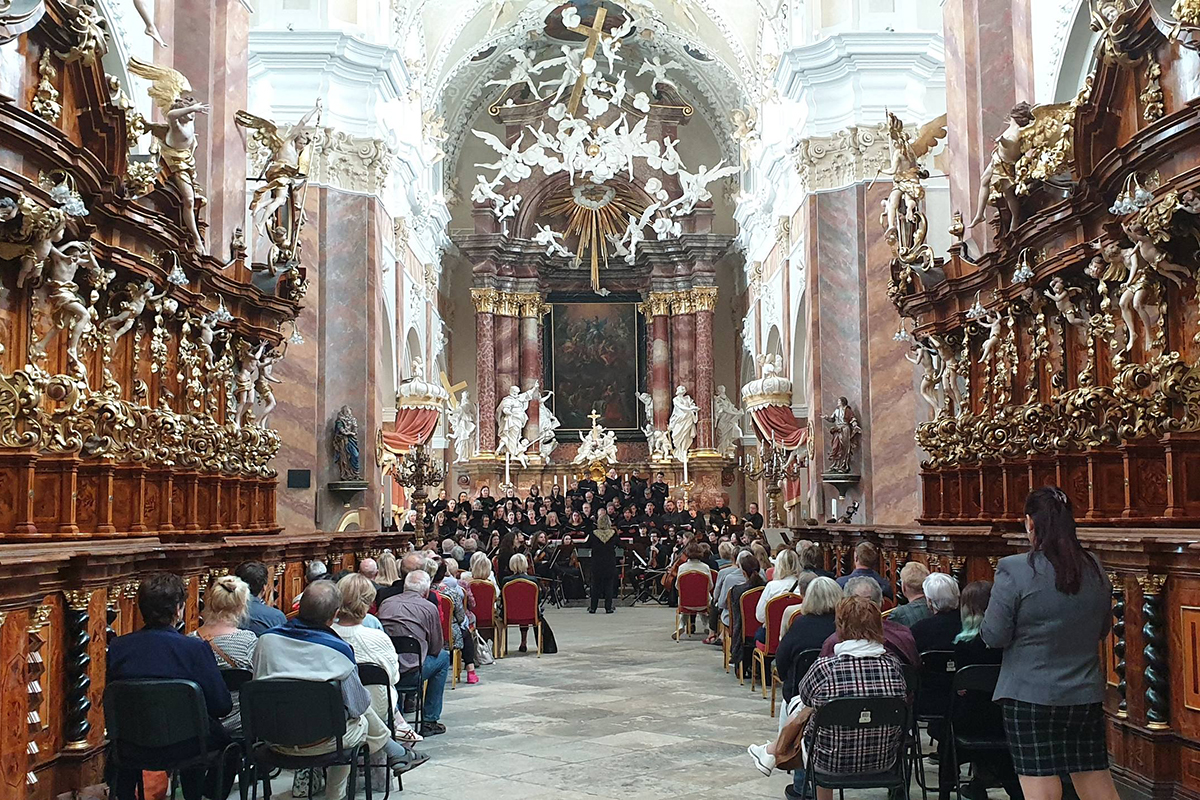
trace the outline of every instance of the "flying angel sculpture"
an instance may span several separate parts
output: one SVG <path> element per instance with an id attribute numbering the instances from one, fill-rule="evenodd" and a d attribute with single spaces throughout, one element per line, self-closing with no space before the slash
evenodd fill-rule
<path id="1" fill-rule="evenodd" d="M 487 144 L 501 156 L 500 160 L 491 164 L 476 164 L 475 166 L 485 169 L 498 170 L 500 176 L 511 182 L 516 183 L 532 175 L 532 170 L 524 161 L 520 148 L 524 138 L 524 131 L 511 147 L 506 147 L 494 134 L 474 129 L 473 133 Z"/>
<path id="2" fill-rule="evenodd" d="M 683 169 L 679 169 L 679 178 L 682 192 L 681 196 L 667 205 L 667 209 L 676 208 L 675 215 L 681 216 L 693 213 L 697 204 L 712 199 L 712 194 L 707 188 L 708 184 L 740 173 L 740 167 L 735 165 L 725 166 L 723 160 L 710 170 L 706 165 L 701 165 L 696 173 L 690 173 Z"/>
<path id="3" fill-rule="evenodd" d="M 648 60 L 644 61 L 636 76 L 640 76 L 648 72 L 652 74 L 652 91 L 657 93 L 660 85 L 665 85 L 677 89 L 676 84 L 667 77 L 667 72 L 672 69 L 683 69 L 682 64 L 672 59 L 664 64 L 659 56 L 655 56 L 652 61 Z"/>

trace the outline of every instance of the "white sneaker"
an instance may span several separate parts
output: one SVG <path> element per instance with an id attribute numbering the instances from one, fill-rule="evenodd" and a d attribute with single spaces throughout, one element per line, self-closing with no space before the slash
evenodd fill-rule
<path id="1" fill-rule="evenodd" d="M 769 776 L 775 767 L 776 760 L 774 755 L 768 753 L 766 744 L 760 745 L 751 745 L 747 747 L 747 752 L 753 760 L 757 769 L 765 776 Z"/>

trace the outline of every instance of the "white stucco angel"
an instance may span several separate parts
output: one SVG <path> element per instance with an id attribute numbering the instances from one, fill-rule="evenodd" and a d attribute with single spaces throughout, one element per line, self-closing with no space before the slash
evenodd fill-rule
<path id="1" fill-rule="evenodd" d="M 555 231 L 548 225 L 534 224 L 537 229 L 537 233 L 533 236 L 533 241 L 540 246 L 546 248 L 546 255 L 551 256 L 555 256 L 572 257 L 571 252 L 562 244 L 563 234 Z"/>
<path id="2" fill-rule="evenodd" d="M 497 170 L 500 177 L 511 182 L 516 183 L 532 175 L 532 170 L 523 160 L 521 149 L 524 137 L 524 131 L 520 134 L 517 140 L 510 146 L 505 146 L 498 137 L 488 132 L 471 129 L 473 133 L 501 156 L 499 160 L 490 164 L 477 163 L 476 167 L 484 169 Z"/>
<path id="3" fill-rule="evenodd" d="M 515 62 L 506 79 L 499 79 L 488 82 L 487 86 L 499 86 L 506 90 L 513 86 L 525 84 L 534 98 L 540 99 L 539 89 L 532 77 L 544 70 L 544 64 L 534 64 L 535 53 L 532 49 L 527 52 L 519 48 L 512 48 L 504 53 Z"/>
<path id="4" fill-rule="evenodd" d="M 904 355 L 905 359 L 922 369 L 919 392 L 924 400 L 930 407 L 936 417 L 942 407 L 942 399 L 939 393 L 939 387 L 941 379 L 941 370 L 936 358 L 936 352 L 931 347 L 913 340 L 910 345 L 910 352 Z"/>
<path id="5" fill-rule="evenodd" d="M 983 345 L 980 358 L 977 363 L 982 364 L 988 363 L 995 354 L 996 350 L 1000 343 L 1002 324 L 1002 317 L 994 311 L 989 311 L 987 315 L 977 320 L 990 331 Z"/>
<path id="6" fill-rule="evenodd" d="M 542 458 L 547 460 L 558 444 L 556 436 L 557 429 L 561 426 L 561 422 L 549 407 L 548 402 L 554 394 L 551 390 L 541 394 L 538 412 L 539 451 Z"/>
<path id="7" fill-rule="evenodd" d="M 500 176 L 491 181 L 481 175 L 477 175 L 477 182 L 472 190 L 471 199 L 475 204 L 491 204 L 494 210 L 498 210 L 506 202 L 506 198 L 494 190 L 503 180 Z"/>
<path id="8" fill-rule="evenodd" d="M 207 255 L 207 247 L 199 231 L 196 208 L 197 202 L 203 205 L 208 201 L 199 191 L 195 153 L 198 145 L 194 122 L 196 114 L 207 114 L 210 106 L 195 101 L 190 95 L 192 88 L 186 77 L 173 69 L 130 59 L 128 66 L 130 72 L 153 82 L 147 92 L 167 120 L 165 124 L 150 124 L 149 128 L 159 143 L 159 162 L 181 197 L 183 222 L 192 239 L 193 247 Z"/>
<path id="9" fill-rule="evenodd" d="M 742 413 L 731 401 L 727 396 L 726 387 L 722 385 L 717 387 L 716 394 L 713 399 L 713 415 L 716 444 L 717 451 L 726 457 L 731 457 L 736 454 L 737 445 L 744 435 L 741 427 Z"/>
<path id="10" fill-rule="evenodd" d="M 466 463 L 475 453 L 477 446 L 477 437 L 476 406 L 470 401 L 468 391 L 462 390 L 458 403 L 449 410 L 448 418 L 451 428 L 448 438 L 454 440 L 455 456 L 454 463 Z"/>
<path id="11" fill-rule="evenodd" d="M 667 72 L 672 69 L 683 69 L 682 64 L 674 60 L 662 63 L 660 56 L 656 56 L 651 60 L 644 61 L 637 73 L 637 77 L 647 73 L 652 75 L 651 88 L 656 94 L 660 86 L 668 86 L 677 90 L 676 84 L 667 77 Z"/>
<path id="12" fill-rule="evenodd" d="M 495 210 L 495 215 L 497 219 L 501 224 L 505 233 L 507 234 L 507 220 L 514 217 L 522 200 L 521 194 L 516 194 L 507 200 L 501 208 Z"/>
<path id="13" fill-rule="evenodd" d="M 103 273 L 96 260 L 89 241 L 75 241 L 51 248 L 46 260 L 47 272 L 42 290 L 44 294 L 43 305 L 48 307 L 53 324 L 44 336 L 30 348 L 32 353 L 43 354 L 60 330 L 66 330 L 68 334 L 67 354 L 70 364 L 79 371 L 83 372 L 83 364 L 79 356 L 78 348 L 83 335 L 92 329 L 91 315 L 76 282 L 76 276 L 79 268 L 85 268 L 94 279 L 98 279 Z"/>
<path id="14" fill-rule="evenodd" d="M 673 410 L 668 425 L 674 458 L 681 462 L 685 461 L 695 439 L 699 415 L 699 409 L 695 402 L 688 394 L 684 386 L 679 386 L 676 390 L 673 401 Z"/>
<path id="15" fill-rule="evenodd" d="M 633 31 L 632 17 L 627 17 L 621 25 L 613 29 L 610 34 L 602 36 L 599 43 L 604 56 L 608 62 L 608 69 L 610 73 L 614 71 L 614 62 L 621 59 L 619 52 L 623 44 L 623 39 Z"/>
<path id="16" fill-rule="evenodd" d="M 643 423 L 642 430 L 648 441 L 650 440 L 654 429 L 654 404 L 652 395 L 647 392 L 638 392 L 637 398 L 643 407 L 644 425 Z"/>
<path id="17" fill-rule="evenodd" d="M 727 177 L 740 174 L 741 168 L 735 165 L 725 166 L 723 160 L 711 169 L 702 164 L 694 174 L 680 168 L 678 172 L 682 192 L 681 196 L 667 205 L 665 209 L 676 209 L 673 213 L 677 216 L 684 216 L 692 213 L 698 203 L 709 201 L 713 195 L 707 188 L 708 184 Z"/>
<path id="18" fill-rule="evenodd" d="M 551 103 L 558 103 L 567 89 L 575 83 L 583 73 L 583 50 L 564 44 L 560 49 L 563 55 L 541 62 L 542 71 L 560 66 L 564 69 L 559 78 L 544 82 L 538 86 L 539 93 L 546 87 L 558 84 Z"/>
<path id="19" fill-rule="evenodd" d="M 626 253 L 624 257 L 625 262 L 631 265 L 636 262 L 638 245 L 645 240 L 645 237 L 640 220 L 631 214 L 629 216 L 629 222 L 621 240 L 622 246 Z"/>

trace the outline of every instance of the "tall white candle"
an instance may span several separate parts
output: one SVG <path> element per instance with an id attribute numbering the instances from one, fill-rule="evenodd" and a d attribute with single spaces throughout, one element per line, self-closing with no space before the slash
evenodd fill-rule
<path id="1" fill-rule="evenodd" d="M 505 485 L 511 485 L 510 472 L 510 463 L 511 459 L 510 454 L 506 452 L 505 457 Z"/>
<path id="2" fill-rule="evenodd" d="M 688 456 L 686 453 L 683 462 L 683 481 L 685 484 L 689 482 L 688 479 Z"/>

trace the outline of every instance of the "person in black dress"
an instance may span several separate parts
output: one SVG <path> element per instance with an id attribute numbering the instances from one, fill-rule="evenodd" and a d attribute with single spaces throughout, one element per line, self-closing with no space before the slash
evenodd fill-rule
<path id="1" fill-rule="evenodd" d="M 492 514 L 496 504 L 496 500 L 490 494 L 490 488 L 486 485 L 480 488 L 480 493 L 478 500 L 485 512 Z"/>
<path id="2" fill-rule="evenodd" d="M 606 613 L 613 613 L 616 572 L 616 557 L 617 533 L 606 513 L 602 508 L 598 513 L 595 528 L 588 537 L 587 544 L 591 551 L 591 585 L 589 613 L 595 613 L 602 595 L 604 600 Z"/>

